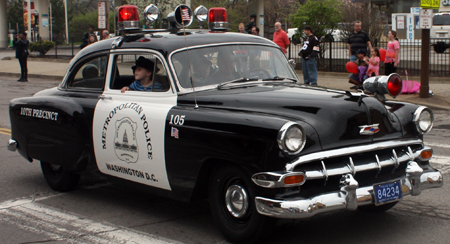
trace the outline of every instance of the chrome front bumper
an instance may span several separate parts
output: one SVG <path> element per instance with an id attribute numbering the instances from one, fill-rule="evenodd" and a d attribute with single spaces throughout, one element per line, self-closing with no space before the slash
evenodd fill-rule
<path id="1" fill-rule="evenodd" d="M 259 213 L 265 215 L 280 218 L 296 219 L 303 218 L 308 218 L 317 214 L 322 213 L 345 209 L 350 210 L 355 210 L 360 206 L 374 204 L 373 186 L 360 187 L 357 181 L 353 178 L 352 174 L 344 174 L 340 181 L 340 189 L 334 192 L 318 195 L 309 199 L 276 200 L 260 197 L 256 197 L 256 206 Z M 423 172 L 423 169 L 414 161 L 409 161 L 406 170 L 406 176 L 400 180 L 402 192 L 402 197 L 408 195 L 419 195 L 423 189 L 442 187 L 443 183 L 443 179 L 442 175 L 439 171 Z"/>

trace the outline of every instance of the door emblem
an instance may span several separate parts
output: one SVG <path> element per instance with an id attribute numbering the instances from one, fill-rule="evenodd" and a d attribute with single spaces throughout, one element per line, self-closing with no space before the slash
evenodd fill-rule
<path id="1" fill-rule="evenodd" d="M 116 125 L 114 144 L 115 154 L 119 159 L 128 163 L 136 163 L 138 159 L 139 154 L 138 153 L 138 148 L 136 134 L 137 127 L 137 123 L 132 121 L 130 118 L 126 117 L 116 121 L 115 125 Z"/>
<path id="2" fill-rule="evenodd" d="M 369 125 L 359 126 L 360 130 L 360 135 L 372 135 L 378 133 L 380 130 L 378 126 L 380 125 L 378 124 L 372 124 L 374 125 Z"/>

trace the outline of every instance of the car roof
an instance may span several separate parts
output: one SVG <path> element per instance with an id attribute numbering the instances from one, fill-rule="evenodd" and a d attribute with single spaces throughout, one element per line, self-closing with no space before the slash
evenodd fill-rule
<path id="1" fill-rule="evenodd" d="M 186 35 L 182 32 L 171 32 L 167 31 L 155 32 L 142 32 L 108 39 L 96 42 L 82 49 L 72 60 L 73 63 L 80 58 L 91 53 L 113 49 L 113 45 L 117 44 L 122 41 L 120 46 L 115 48 L 117 50 L 135 48 L 141 48 L 157 50 L 164 55 L 167 55 L 176 50 L 187 47 L 218 44 L 234 43 L 235 44 L 246 43 L 271 45 L 278 48 L 278 46 L 270 40 L 256 35 L 238 33 L 234 32 L 227 32 L 206 30 L 190 30 L 186 30 Z"/>

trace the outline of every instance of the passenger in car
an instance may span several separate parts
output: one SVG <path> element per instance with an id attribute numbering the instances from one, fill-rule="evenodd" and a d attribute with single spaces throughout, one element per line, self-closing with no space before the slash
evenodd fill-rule
<path id="1" fill-rule="evenodd" d="M 163 89 L 162 85 L 152 80 L 152 76 L 154 69 L 154 62 L 141 56 L 136 60 L 136 64 L 132 68 L 134 72 L 135 80 L 130 86 L 124 86 L 121 90 L 122 93 L 129 90 L 142 91 L 151 91 L 155 89 Z"/>
<path id="2" fill-rule="evenodd" d="M 193 73 L 192 75 L 195 85 L 198 86 L 208 85 L 209 78 L 210 72 L 212 65 L 211 61 L 209 61 L 206 57 L 202 56 L 201 56 L 197 58 L 196 58 L 192 61 Z"/>

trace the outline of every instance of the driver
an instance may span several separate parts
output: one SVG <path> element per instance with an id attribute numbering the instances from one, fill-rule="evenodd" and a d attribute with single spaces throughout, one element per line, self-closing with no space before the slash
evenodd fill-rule
<path id="1" fill-rule="evenodd" d="M 201 85 L 207 85 L 208 81 L 209 81 L 210 69 L 212 65 L 211 61 L 209 61 L 206 57 L 202 56 L 198 56 L 200 57 L 195 58 L 192 63 L 192 68 L 193 72 L 192 77 L 194 82 L 198 82 L 200 86 Z"/>
<path id="2" fill-rule="evenodd" d="M 234 57 L 233 53 L 224 51 L 219 51 L 217 59 L 217 65 L 219 70 L 214 74 L 215 78 L 220 82 L 224 82 L 233 80 L 239 78 L 239 76 L 238 71 L 237 73 L 235 69 L 236 63 L 236 57 Z"/>

